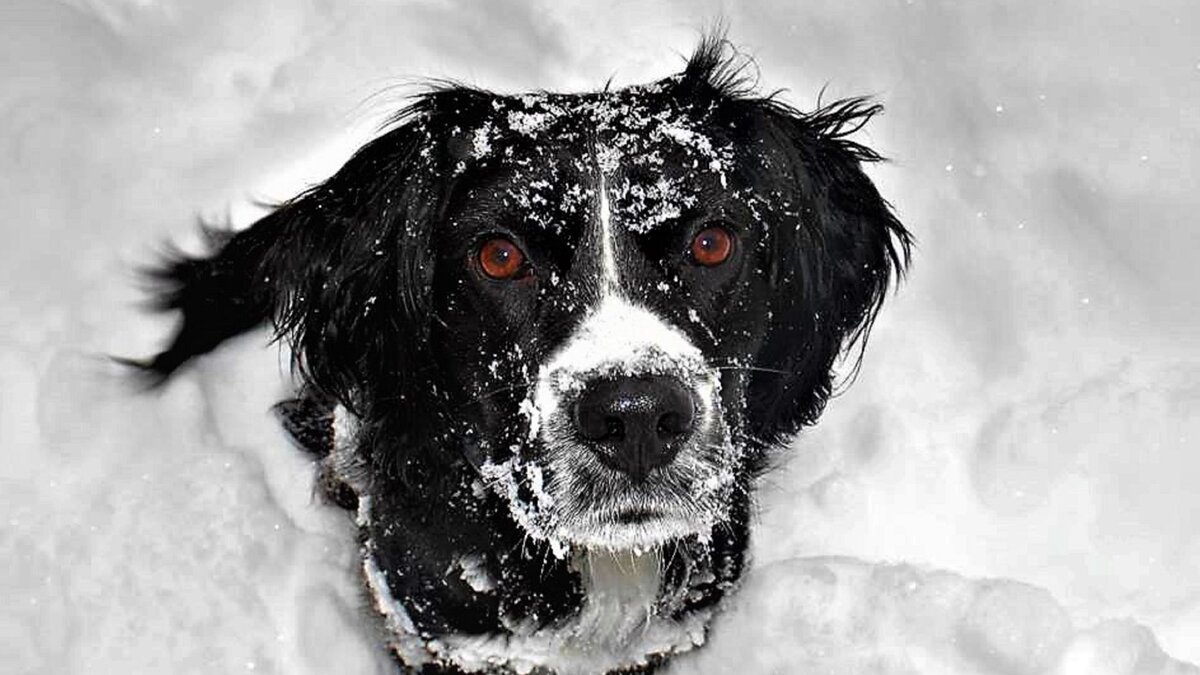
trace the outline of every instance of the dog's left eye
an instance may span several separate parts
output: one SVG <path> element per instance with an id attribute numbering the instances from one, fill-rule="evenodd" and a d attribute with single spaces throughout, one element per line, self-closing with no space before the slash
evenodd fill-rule
<path id="1" fill-rule="evenodd" d="M 504 237 L 493 237 L 483 242 L 479 249 L 477 257 L 479 266 L 483 273 L 490 278 L 498 280 L 514 280 L 523 278 L 529 275 L 530 267 L 526 262 L 526 257 L 519 247 L 512 241 Z"/>

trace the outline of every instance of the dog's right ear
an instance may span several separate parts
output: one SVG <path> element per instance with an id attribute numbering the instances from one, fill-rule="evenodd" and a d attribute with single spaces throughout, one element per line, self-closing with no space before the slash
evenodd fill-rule
<path id="1" fill-rule="evenodd" d="M 429 127 L 426 109 L 436 103 L 432 94 L 404 112 L 408 120 L 362 147 L 333 177 L 280 206 L 242 232 L 210 234 L 211 254 L 197 257 L 177 255 L 149 274 L 160 289 L 154 305 L 160 310 L 180 310 L 183 318 L 170 345 L 150 361 L 128 363 L 138 366 L 156 382 L 164 381 L 189 359 L 212 350 L 222 342 L 271 319 L 278 337 L 291 343 L 299 371 L 311 387 L 354 410 L 357 406 L 355 392 L 371 386 L 382 393 L 394 389 L 404 370 L 420 366 L 399 359 L 420 360 L 427 331 L 433 267 L 429 233 L 445 206 L 447 182 L 436 177 L 450 175 L 439 132 Z"/>

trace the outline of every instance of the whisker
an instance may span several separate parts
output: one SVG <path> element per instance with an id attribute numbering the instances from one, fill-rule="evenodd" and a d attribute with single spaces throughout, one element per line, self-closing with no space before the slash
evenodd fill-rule
<path id="1" fill-rule="evenodd" d="M 754 372 L 764 372 L 785 375 L 791 375 L 795 372 L 786 370 L 752 366 L 716 366 L 716 370 L 736 370 Z"/>

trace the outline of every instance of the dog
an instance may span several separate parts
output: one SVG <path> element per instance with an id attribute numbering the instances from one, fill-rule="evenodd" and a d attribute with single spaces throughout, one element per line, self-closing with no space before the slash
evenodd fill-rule
<path id="1" fill-rule="evenodd" d="M 231 337 L 267 322 L 292 347 L 300 393 L 278 407 L 286 429 L 318 459 L 320 492 L 357 515 L 365 588 L 386 629 L 386 641 L 403 671 L 427 673 L 572 673 L 649 672 L 704 641 L 708 623 L 745 568 L 755 482 L 791 436 L 817 419 L 832 391 L 835 360 L 863 344 L 884 297 L 908 265 L 911 236 L 861 169 L 881 156 L 848 138 L 881 109 L 863 97 L 841 100 L 805 113 L 753 90 L 737 57 L 719 35 L 704 38 L 682 72 L 652 83 L 589 93 L 504 95 L 448 83 L 430 87 L 326 181 L 289 200 L 242 232 L 211 232 L 212 249 L 199 257 L 177 255 L 157 269 L 158 308 L 183 314 L 170 347 L 139 366 L 159 380 Z"/>

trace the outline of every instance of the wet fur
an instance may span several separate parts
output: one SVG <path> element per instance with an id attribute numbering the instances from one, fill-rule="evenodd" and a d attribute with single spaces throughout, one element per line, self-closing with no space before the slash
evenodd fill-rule
<path id="1" fill-rule="evenodd" d="M 503 443 L 482 436 L 497 415 L 512 415 L 534 377 L 513 360 L 501 363 L 513 391 L 466 391 L 463 386 L 483 364 L 447 328 L 471 319 L 444 272 L 456 260 L 447 225 L 483 183 L 471 168 L 471 131 L 490 119 L 497 105 L 518 106 L 515 99 L 468 87 L 441 86 L 419 97 L 394 119 L 390 129 L 361 148 L 332 178 L 281 205 L 243 232 L 213 234 L 210 255 L 173 258 L 153 273 L 162 290 L 157 307 L 180 312 L 183 319 L 168 349 L 139 366 L 161 383 L 189 360 L 260 324 L 270 323 L 293 350 L 302 393 L 282 406 L 284 421 L 301 444 L 325 459 L 334 451 L 333 410 L 339 405 L 357 421 L 350 463 L 325 463 L 319 483 L 333 502 L 352 510 L 369 494 L 372 522 L 363 526 L 368 553 L 420 636 L 506 634 L 512 616 L 543 626 L 561 625 L 580 610 L 587 590 L 577 569 L 517 524 L 501 498 L 476 499 L 481 465 L 506 458 Z M 710 328 L 726 341 L 693 336 L 727 377 L 725 406 L 740 452 L 724 516 L 703 546 L 688 540 L 664 547 L 660 584 L 666 589 L 683 589 L 655 610 L 676 618 L 709 611 L 736 585 L 746 559 L 753 479 L 769 465 L 770 452 L 818 417 L 832 390 L 832 365 L 851 345 L 863 343 L 890 283 L 906 265 L 910 237 L 861 169 L 879 156 L 848 138 L 881 109 L 863 98 L 838 101 L 806 113 L 750 91 L 721 39 L 703 41 L 684 70 L 644 97 L 668 110 L 711 110 L 712 122 L 731 143 L 758 143 L 768 163 L 744 174 L 790 188 L 766 207 L 752 269 L 738 295 L 752 311 L 737 320 L 757 327 L 750 338 L 734 338 L 718 320 Z M 527 356 L 534 364 L 567 338 L 578 316 L 566 314 L 536 325 L 541 352 Z M 453 569 L 465 555 L 478 556 L 496 583 L 483 594 Z M 504 350 L 511 334 L 484 332 L 480 353 Z M 457 672 L 455 666 L 435 661 L 418 672 Z M 639 668 L 651 670 L 667 657 L 648 653 Z M 683 309 L 661 306 L 661 314 Z"/>

